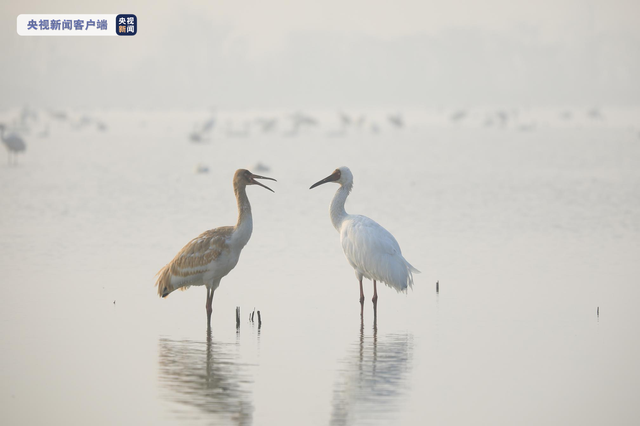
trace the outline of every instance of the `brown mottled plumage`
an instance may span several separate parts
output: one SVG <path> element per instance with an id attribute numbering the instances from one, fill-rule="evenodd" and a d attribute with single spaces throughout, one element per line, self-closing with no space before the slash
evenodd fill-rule
<path id="1" fill-rule="evenodd" d="M 173 260 L 158 272 L 156 284 L 159 297 L 166 297 L 176 289 L 185 290 L 191 286 L 205 285 L 207 289 L 207 300 L 206 307 L 209 326 L 212 309 L 211 305 L 215 289 L 219 286 L 220 280 L 230 272 L 237 264 L 241 251 L 248 241 L 252 232 L 252 221 L 251 208 L 246 192 L 246 185 L 258 185 L 274 192 L 269 188 L 254 179 L 263 179 L 276 180 L 271 178 L 255 175 L 247 170 L 240 169 L 234 175 L 233 184 L 238 206 L 238 220 L 236 226 L 225 226 L 206 231 L 192 240 L 175 256 Z"/>
<path id="2" fill-rule="evenodd" d="M 170 288 L 171 276 L 182 277 L 188 277 L 201 274 L 205 272 L 204 266 L 217 259 L 222 252 L 229 249 L 225 242 L 235 229 L 235 227 L 229 226 L 226 226 L 206 231 L 185 245 L 172 261 L 160 270 L 155 276 L 159 276 L 156 284 L 159 296 L 165 297 L 175 289 Z M 190 285 L 179 287 L 180 291 L 188 289 Z"/>

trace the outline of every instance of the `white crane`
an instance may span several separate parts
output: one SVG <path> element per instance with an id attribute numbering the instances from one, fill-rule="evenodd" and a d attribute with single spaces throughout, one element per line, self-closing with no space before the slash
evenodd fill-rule
<path id="1" fill-rule="evenodd" d="M 5 125 L 0 123 L 0 138 L 8 151 L 8 163 L 11 164 L 11 155 L 13 152 L 14 162 L 17 165 L 17 153 L 26 151 L 26 145 L 24 141 L 20 136 L 15 133 L 10 133 L 7 135 L 5 135 Z"/>
<path id="2" fill-rule="evenodd" d="M 246 185 L 258 185 L 269 190 L 275 192 L 255 179 L 261 179 L 274 180 L 276 179 L 256 175 L 245 169 L 240 169 L 235 172 L 233 180 L 233 186 L 238 208 L 238 220 L 236 226 L 225 226 L 206 231 L 191 241 L 176 255 L 174 259 L 159 271 L 156 284 L 159 296 L 164 298 L 177 289 L 185 290 L 191 286 L 207 286 L 207 296 L 206 307 L 208 328 L 211 320 L 213 295 L 223 277 L 227 275 L 236 265 L 239 259 L 240 253 L 251 237 L 253 227 L 251 207 L 246 192 Z"/>
<path id="3" fill-rule="evenodd" d="M 420 273 L 402 255 L 400 247 L 393 235 L 375 221 L 365 216 L 348 214 L 345 210 L 345 202 L 353 186 L 353 175 L 348 167 L 340 167 L 327 177 L 311 185 L 310 190 L 329 181 L 340 185 L 330 205 L 330 218 L 333 225 L 340 235 L 341 246 L 348 261 L 353 268 L 360 285 L 361 317 L 363 312 L 364 294 L 362 284 L 362 277 L 373 280 L 374 292 L 372 300 L 374 307 L 374 316 L 377 312 L 377 294 L 376 281 L 384 282 L 388 286 L 399 292 L 413 286 L 413 273 Z"/>

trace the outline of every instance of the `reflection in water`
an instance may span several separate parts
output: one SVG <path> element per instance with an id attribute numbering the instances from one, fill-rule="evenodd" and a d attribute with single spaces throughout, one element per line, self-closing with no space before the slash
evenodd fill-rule
<path id="1" fill-rule="evenodd" d="M 196 420 L 208 424 L 227 424 L 248 425 L 252 423 L 253 407 L 250 392 L 248 388 L 252 381 L 246 365 L 240 364 L 237 344 L 220 343 L 213 340 L 209 329 L 206 342 L 186 340 L 173 340 L 162 337 L 159 341 L 159 378 L 161 386 L 169 392 L 163 392 L 163 397 L 167 400 L 198 409 L 198 411 L 178 409 L 176 413 L 182 420 Z"/>
<path id="2" fill-rule="evenodd" d="M 396 417 L 409 390 L 408 374 L 411 368 L 411 361 L 413 349 L 413 338 L 411 334 L 389 334 L 378 340 L 376 327 L 374 324 L 372 336 L 365 336 L 363 323 L 361 322 L 360 332 L 358 342 L 352 346 L 340 369 L 340 377 L 336 384 L 333 397 L 331 421 L 331 425 L 347 425 L 364 422 L 371 423 L 387 424 Z"/>

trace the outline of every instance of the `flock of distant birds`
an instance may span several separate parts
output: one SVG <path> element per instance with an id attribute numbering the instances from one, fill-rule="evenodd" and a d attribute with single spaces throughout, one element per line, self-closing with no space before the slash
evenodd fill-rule
<path id="1" fill-rule="evenodd" d="M 246 138 L 256 134 L 278 134 L 285 137 L 293 137 L 305 134 L 306 130 L 321 127 L 321 121 L 313 114 L 297 111 L 283 116 L 263 116 L 235 121 L 228 119 L 219 127 L 217 115 L 213 114 L 203 122 L 194 123 L 193 128 L 188 134 L 188 140 L 193 143 L 206 143 L 213 140 L 214 131 L 227 138 Z M 28 149 L 23 135 L 34 135 L 40 138 L 49 137 L 50 129 L 48 124 L 42 125 L 38 124 L 41 115 L 47 114 L 53 121 L 66 122 L 73 129 L 94 128 L 102 133 L 108 131 L 108 125 L 102 120 L 86 115 L 77 116 L 62 110 L 48 110 L 39 112 L 31 107 L 24 107 L 17 118 L 10 125 L 0 122 L 0 138 L 8 153 L 8 164 L 17 164 L 17 156 Z M 407 127 L 406 118 L 399 112 L 386 114 L 384 118 L 372 118 L 364 114 L 350 114 L 344 111 L 337 111 L 337 124 L 325 132 L 326 137 L 346 137 L 353 132 L 379 134 L 385 129 L 398 131 Z M 519 113 L 518 109 L 497 109 L 486 113 L 481 121 L 483 127 L 505 128 L 509 126 L 523 132 L 535 131 L 537 124 L 534 120 L 527 122 L 518 119 Z M 448 120 L 455 126 L 460 126 L 472 116 L 477 120 L 477 115 L 468 109 L 458 109 L 448 113 Z M 586 110 L 586 116 L 593 121 L 605 121 L 605 116 L 598 107 Z M 573 110 L 565 109 L 558 114 L 558 118 L 563 121 L 570 121 L 577 115 Z M 199 173 L 208 172 L 208 167 L 198 165 L 195 170 Z M 32 133 L 33 128 L 39 128 L 38 132 Z"/>
<path id="2" fill-rule="evenodd" d="M 283 126 L 282 135 L 286 137 L 294 137 L 300 135 L 304 130 L 319 127 L 321 123 L 319 119 L 308 113 L 297 111 L 286 116 L 284 120 L 276 117 L 261 117 L 245 120 L 240 123 L 235 123 L 229 120 L 225 122 L 222 131 L 226 137 L 245 138 L 251 136 L 252 129 L 260 134 L 272 134 L 277 132 L 279 123 Z M 347 135 L 348 130 L 353 129 L 361 131 L 367 130 L 375 134 L 380 133 L 381 125 L 375 121 L 367 122 L 366 115 L 352 116 L 344 112 L 338 112 L 339 124 L 338 128 L 327 133 L 328 137 L 339 137 Z M 211 117 L 202 123 L 195 123 L 188 137 L 190 141 L 196 143 L 207 142 L 211 140 L 216 121 L 216 117 Z M 387 119 L 391 127 L 398 129 L 404 128 L 405 124 L 402 114 L 388 114 Z"/>
<path id="3" fill-rule="evenodd" d="M 4 123 L 0 123 L 0 139 L 7 150 L 8 154 L 8 165 L 17 165 L 17 155 L 25 152 L 28 147 L 22 135 L 34 135 L 39 138 L 47 138 L 50 134 L 50 128 L 48 123 L 40 126 L 40 113 L 34 109 L 28 107 L 24 107 L 17 118 L 12 121 L 11 126 Z M 51 110 L 45 111 L 51 119 L 57 121 L 66 122 L 74 129 L 80 129 L 94 126 L 99 132 L 105 132 L 109 129 L 105 122 L 91 117 L 87 115 L 83 115 L 78 118 L 74 118 L 65 111 Z M 32 129 L 40 129 L 34 133 Z"/>
<path id="4" fill-rule="evenodd" d="M 228 120 L 223 124 L 221 132 L 225 137 L 234 138 L 245 138 L 251 136 L 253 131 L 258 134 L 272 134 L 278 132 L 278 124 L 282 127 L 280 134 L 286 137 L 292 137 L 300 135 L 305 130 L 320 127 L 321 123 L 319 119 L 308 113 L 297 111 L 283 118 L 271 117 L 260 117 L 244 120 L 239 123 Z M 343 137 L 348 136 L 350 131 L 367 132 L 374 134 L 381 133 L 386 124 L 388 129 L 397 130 L 407 127 L 406 121 L 402 113 L 389 113 L 383 120 L 368 118 L 366 114 L 349 114 L 343 111 L 337 111 L 338 126 L 324 133 L 328 137 Z M 519 113 L 518 109 L 500 109 L 485 113 L 482 123 L 483 127 L 494 127 L 505 128 L 512 122 L 515 129 L 525 132 L 536 130 L 537 125 L 535 121 L 523 122 L 518 120 Z M 189 134 L 189 141 L 196 143 L 207 142 L 211 140 L 217 120 L 214 116 L 209 118 L 203 123 L 195 123 L 193 129 Z M 471 117 L 471 111 L 466 109 L 459 109 L 448 114 L 449 121 L 455 125 L 461 125 Z M 603 121 L 605 118 L 599 108 L 590 108 L 585 116 L 595 121 Z M 571 121 L 574 117 L 574 113 L 570 110 L 563 110 L 557 116 L 563 121 Z"/>

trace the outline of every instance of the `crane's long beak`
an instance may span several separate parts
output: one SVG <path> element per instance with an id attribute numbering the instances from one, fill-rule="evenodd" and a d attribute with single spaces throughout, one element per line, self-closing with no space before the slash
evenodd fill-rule
<path id="1" fill-rule="evenodd" d="M 269 180 L 276 181 L 276 179 L 253 174 L 251 176 L 251 182 L 256 185 L 260 186 L 272 192 L 276 192 L 270 188 L 265 185 L 264 185 L 254 179 L 264 179 Z"/>
<path id="2" fill-rule="evenodd" d="M 339 170 L 335 170 L 332 174 L 321 180 L 313 184 L 309 189 L 312 189 L 316 187 L 325 183 L 337 181 L 339 179 L 340 179 L 341 175 Z"/>

